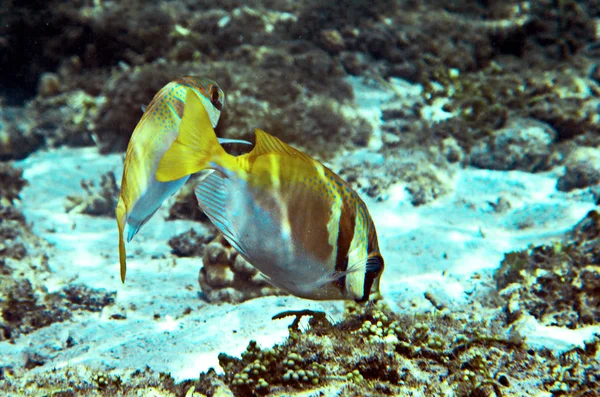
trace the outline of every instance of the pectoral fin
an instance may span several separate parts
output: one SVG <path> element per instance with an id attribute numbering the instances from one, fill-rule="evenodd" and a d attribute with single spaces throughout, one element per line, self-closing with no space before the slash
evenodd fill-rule
<path id="1" fill-rule="evenodd" d="M 217 171 L 209 175 L 199 184 L 195 190 L 195 194 L 199 205 L 211 221 L 219 230 L 224 235 L 227 240 L 242 256 L 247 257 L 246 251 L 234 225 L 231 221 L 231 217 L 227 212 L 227 202 L 229 199 L 229 185 L 231 181 L 224 177 Z"/>

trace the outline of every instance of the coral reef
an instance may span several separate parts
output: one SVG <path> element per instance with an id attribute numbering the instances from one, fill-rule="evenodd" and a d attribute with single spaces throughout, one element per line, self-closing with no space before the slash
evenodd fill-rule
<path id="1" fill-rule="evenodd" d="M 471 310 L 460 311 L 436 310 L 432 312 L 394 314 L 381 303 L 364 308 L 350 304 L 344 320 L 332 325 L 322 312 L 301 311 L 296 314 L 310 317 L 308 327 L 302 331 L 294 321 L 287 342 L 262 350 L 253 340 L 239 358 L 221 354 L 218 359 L 225 373 L 219 376 L 212 369 L 196 378 L 177 383 L 167 374 L 156 374 L 148 370 L 135 372 L 125 377 L 83 367 L 58 369 L 44 376 L 34 375 L 23 377 L 9 369 L 4 369 L 0 381 L 3 390 L 24 395 L 49 389 L 70 395 L 92 396 L 99 395 L 148 395 L 207 396 L 306 395 L 307 390 L 313 394 L 348 396 L 365 395 L 381 396 L 392 395 L 449 395 L 462 396 L 519 395 L 526 389 L 533 393 L 550 392 L 554 395 L 593 395 L 600 385 L 600 375 L 596 359 L 600 341 L 597 337 L 583 348 L 575 348 L 557 355 L 545 350 L 535 350 L 526 345 L 520 336 L 509 329 L 496 311 L 474 318 Z M 294 312 L 287 312 L 275 318 L 293 316 Z"/>
<path id="2" fill-rule="evenodd" d="M 97 144 L 95 119 L 103 113 L 103 105 L 106 101 L 104 96 L 94 96 L 81 89 L 74 89 L 57 95 L 49 96 L 40 96 L 26 106 L 26 114 L 32 121 L 29 130 L 34 132 L 43 141 L 44 145 L 52 147 L 61 145 L 82 146 Z"/>
<path id="3" fill-rule="evenodd" d="M 96 187 L 92 181 L 81 180 L 81 187 L 87 193 L 83 196 L 66 196 L 65 212 L 81 213 L 96 216 L 108 216 L 113 217 L 118 195 L 118 189 L 114 172 L 109 172 L 102 175 L 99 187 Z"/>
<path id="4" fill-rule="evenodd" d="M 516 321 L 524 312 L 532 315 L 544 324 L 573 328 L 600 323 L 600 270 L 598 266 L 600 262 L 600 216 L 597 211 L 591 211 L 564 240 L 553 244 L 534 247 L 518 252 L 507 253 L 494 277 L 501 294 L 507 300 L 506 309 L 510 321 Z"/>
<path id="5" fill-rule="evenodd" d="M 600 92 L 598 1 L 390 1 L 241 1 L 121 2 L 78 0 L 68 3 L 52 0 L 42 3 L 8 1 L 0 12 L 0 160 L 21 159 L 41 147 L 95 145 L 104 153 L 124 150 L 145 105 L 168 80 L 190 74 L 214 78 L 227 94 L 217 131 L 219 136 L 252 139 L 253 128 L 261 128 L 325 161 L 340 153 L 339 173 L 357 190 L 377 200 L 386 200 L 391 184 L 404 184 L 414 206 L 429 203 L 452 190 L 454 170 L 460 166 L 538 172 L 564 167 L 556 187 L 563 192 L 589 188 L 599 198 Z M 0 364 L 0 391 L 15 395 L 88 396 L 106 395 L 217 396 L 287 395 L 439 395 L 478 396 L 536 394 L 594 396 L 600 388 L 599 338 L 560 354 L 532 347 L 513 330 L 516 321 L 530 315 L 544 325 L 576 329 L 598 324 L 600 317 L 600 215 L 594 210 L 564 240 L 507 254 L 494 276 L 496 290 L 464 307 L 449 309 L 427 297 L 434 305 L 431 312 L 392 312 L 381 303 L 360 307 L 351 303 L 344 319 L 333 325 L 324 313 L 306 311 L 281 313 L 276 319 L 297 315 L 283 344 L 263 349 L 253 341 L 241 357 L 219 356 L 224 375 L 211 371 L 178 384 L 170 375 L 143 370 L 128 374 L 77 366 L 38 373 L 29 370 L 45 364 L 50 358 L 25 348 L 25 370 Z M 79 311 L 99 312 L 114 302 L 115 293 L 71 284 L 48 290 L 53 247 L 33 234 L 19 208 L 19 192 L 25 183 L 19 170 L 0 162 L 0 340 L 9 340 L 73 317 Z M 239 302 L 261 296 L 281 294 L 220 237 L 200 236 L 192 229 L 168 241 L 175 255 L 204 257 L 198 279 L 205 298 L 211 302 Z M 116 190 L 114 174 L 105 174 L 98 187 L 83 180 L 84 196 L 67 198 L 66 211 L 112 217 Z M 384 103 L 371 124 L 356 106 L 371 101 L 352 88 L 356 75 L 373 91 L 385 88 L 394 97 Z M 169 219 L 205 220 L 189 182 L 170 210 Z M 418 93 L 397 89 L 392 77 L 404 79 L 420 89 Z M 501 197 L 491 205 L 498 213 L 511 204 Z M 299 317 L 309 317 L 308 326 L 301 329 Z"/>
<path id="6" fill-rule="evenodd" d="M 104 371 L 82 365 L 74 365 L 55 369 L 46 374 L 38 374 L 22 378 L 21 374 L 10 368 L 5 368 L 0 374 L 0 385 L 4 391 L 10 395 L 67 397 L 86 396 L 92 397 L 107 396 L 130 396 L 171 397 L 188 396 L 184 393 L 189 389 L 188 382 L 181 384 L 176 384 L 172 378 L 166 374 L 155 373 L 150 370 L 132 372 L 124 376 L 112 374 L 108 371 Z"/>
<path id="7" fill-rule="evenodd" d="M 211 302 L 239 302 L 261 296 L 286 294 L 268 283 L 267 279 L 252 266 L 229 245 L 220 234 L 204 248 L 203 266 L 200 270 L 198 281 L 207 300 Z"/>
<path id="8" fill-rule="evenodd" d="M 251 138 L 253 128 L 261 128 L 325 160 L 345 149 L 368 146 L 373 126 L 358 115 L 346 77 L 357 74 L 372 82 L 398 77 L 423 85 L 422 101 L 411 106 L 383 109 L 383 136 L 385 165 L 394 170 L 405 167 L 394 163 L 405 151 L 447 150 L 448 139 L 456 143 L 450 160 L 485 168 L 542 171 L 562 163 L 573 147 L 564 142 L 598 146 L 598 68 L 594 68 L 597 6 L 593 1 L 536 2 L 532 4 L 523 1 L 495 2 L 392 2 L 341 1 L 329 4 L 311 0 L 292 4 L 284 1 L 216 4 L 186 1 L 175 6 L 163 4 L 139 6 L 114 2 L 80 2 L 68 7 L 52 0 L 35 15 L 29 6 L 10 2 L 7 21 L 0 31 L 6 48 L 21 44 L 20 32 L 26 28 L 39 50 L 0 58 L 0 65 L 23 65 L 25 78 L 20 89 L 17 82 L 7 82 L 8 93 L 21 89 L 21 100 L 37 97 L 26 106 L 31 125 L 14 124 L 0 133 L 9 134 L 11 142 L 27 137 L 28 145 L 9 144 L 4 151 L 9 158 L 24 156 L 41 145 L 98 145 L 103 152 L 122 151 L 141 114 L 140 106 L 149 102 L 156 91 L 171 79 L 190 73 L 214 78 L 226 92 L 226 103 L 217 132 L 224 137 Z M 393 177 L 408 184 L 416 204 L 427 203 L 451 189 L 445 168 L 437 162 L 434 167 L 409 165 L 411 175 Z M 377 199 L 385 199 L 388 182 L 374 173 L 363 189 Z M 45 28 L 45 22 L 61 24 L 61 30 Z M 430 108 L 438 108 L 445 116 L 438 120 Z M 525 123 L 527 132 L 516 132 Z M 19 128 L 20 134 L 6 132 Z M 510 156 L 501 155 L 506 148 Z"/>
<path id="9" fill-rule="evenodd" d="M 285 343 L 262 351 L 253 341 L 239 359 L 225 355 L 218 357 L 225 372 L 224 379 L 235 395 L 294 395 L 302 390 L 310 389 L 317 393 L 327 390 L 341 396 L 362 395 L 407 395 L 412 392 L 421 395 L 438 395 L 449 394 L 461 396 L 518 394 L 526 384 L 528 389 L 562 391 L 573 393 L 592 393 L 599 386 L 600 374 L 595 366 L 595 356 L 600 340 L 596 339 L 584 349 L 575 349 L 556 357 L 544 351 L 535 351 L 528 348 L 518 334 L 512 333 L 504 326 L 500 316 L 492 315 L 475 320 L 466 313 L 445 310 L 419 314 L 394 314 L 381 305 L 363 308 L 354 308 L 342 322 L 333 325 L 329 323 L 323 313 L 313 313 L 308 329 L 302 332 L 295 328 L 290 328 L 290 339 Z M 567 368 L 570 362 L 575 370 L 562 378 L 559 374 Z"/>

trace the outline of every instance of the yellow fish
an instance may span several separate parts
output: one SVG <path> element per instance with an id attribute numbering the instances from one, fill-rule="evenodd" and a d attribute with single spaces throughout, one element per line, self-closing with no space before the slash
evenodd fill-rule
<path id="1" fill-rule="evenodd" d="M 316 300 L 337 299 L 368 300 L 371 292 L 378 294 L 380 277 L 385 263 L 379 249 L 375 227 L 364 202 L 340 177 L 316 160 L 261 130 L 255 130 L 256 144 L 251 152 L 237 157 L 226 153 L 218 141 L 199 95 L 190 89 L 186 95 L 186 110 L 180 126 L 179 136 L 160 161 L 156 175 L 157 180 L 166 182 L 179 179 L 196 172 L 207 169 L 215 170 L 195 190 L 199 205 L 232 246 L 249 262 L 269 278 L 272 283 L 297 296 Z"/>
<path id="2" fill-rule="evenodd" d="M 142 117 L 132 135 L 127 148 L 119 197 L 116 209 L 116 216 L 119 234 L 119 250 L 121 278 L 124 283 L 126 272 L 126 254 L 124 238 L 124 226 L 128 225 L 127 242 L 130 242 L 139 230 L 159 208 L 163 201 L 180 189 L 190 176 L 167 182 L 158 182 L 155 177 L 159 160 L 177 137 L 185 106 L 184 101 L 188 88 L 196 93 L 211 125 L 216 127 L 224 101 L 224 93 L 215 82 L 208 79 L 188 76 L 170 82 L 161 89 L 146 108 Z M 222 139 L 223 143 L 244 141 Z"/>

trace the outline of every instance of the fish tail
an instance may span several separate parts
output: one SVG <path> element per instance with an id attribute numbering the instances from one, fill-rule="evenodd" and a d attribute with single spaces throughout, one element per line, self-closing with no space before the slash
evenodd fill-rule
<path id="1" fill-rule="evenodd" d="M 191 89 L 187 89 L 183 118 L 179 128 L 179 135 L 172 145 L 160 160 L 156 174 L 156 179 L 160 182 L 166 182 L 178 179 L 205 169 L 220 167 L 227 168 L 236 162 L 231 160 L 235 158 L 228 154 L 221 145 L 214 131 L 208 114 L 197 94 Z"/>
<path id="2" fill-rule="evenodd" d="M 120 199 L 115 210 L 117 223 L 118 227 L 119 237 L 119 249 L 120 271 L 121 279 L 123 283 L 125 282 L 126 270 L 126 252 L 124 238 L 124 230 L 126 219 L 127 212 L 126 207 L 124 202 Z"/>

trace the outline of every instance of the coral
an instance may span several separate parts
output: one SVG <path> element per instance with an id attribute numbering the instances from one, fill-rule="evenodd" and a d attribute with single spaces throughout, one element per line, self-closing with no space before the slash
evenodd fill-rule
<path id="1" fill-rule="evenodd" d="M 558 165 L 572 147 L 564 143 L 575 140 L 579 145 L 594 146 L 598 144 L 598 125 L 594 110 L 598 105 L 597 93 L 600 88 L 587 74 L 586 68 L 590 61 L 580 59 L 580 65 L 562 64 L 553 70 L 539 69 L 523 69 L 523 65 L 514 60 L 495 63 L 475 73 L 457 73 L 442 68 L 435 78 L 441 85 L 425 84 L 423 95 L 427 105 L 403 111 L 411 123 L 403 123 L 396 127 L 398 116 L 395 107 L 384 112 L 384 128 L 400 137 L 400 142 L 394 145 L 410 148 L 428 146 L 442 147 L 445 139 L 452 138 L 467 155 L 467 160 L 474 166 L 498 169 L 521 169 L 527 171 L 542 171 Z M 440 120 L 426 121 L 413 116 L 415 112 L 434 107 L 444 112 L 446 117 Z M 508 150 L 509 155 L 504 158 L 502 150 Z"/>
<path id="2" fill-rule="evenodd" d="M 78 310 L 97 312 L 106 306 L 114 303 L 114 292 L 110 293 L 103 290 L 97 290 L 84 286 L 68 286 L 57 292 L 50 293 L 42 286 L 34 290 L 30 281 L 24 277 L 13 281 L 3 282 L 6 292 L 4 296 L 0 298 L 0 311 L 2 318 L 0 325 L 2 332 L 1 339 L 13 339 L 22 334 L 26 334 L 54 323 L 64 321 L 72 317 L 73 313 Z"/>
<path id="3" fill-rule="evenodd" d="M 25 334 L 49 325 L 55 322 L 60 322 L 70 318 L 71 314 L 64 308 L 62 308 L 55 304 L 55 300 L 53 296 L 49 296 L 49 302 L 40 301 L 29 280 L 25 279 L 8 284 L 7 294 L 3 297 L 1 304 L 2 322 L 1 326 L 2 330 L 2 340 L 15 338 L 21 334 Z"/>
<path id="4" fill-rule="evenodd" d="M 58 397 L 68 397 L 83 396 L 87 397 L 110 396 L 132 396 L 171 397 L 179 396 L 194 397 L 199 397 L 199 393 L 191 394 L 185 394 L 190 390 L 189 381 L 176 383 L 173 378 L 166 374 L 153 372 L 148 368 L 129 373 L 125 376 L 116 373 L 112 370 L 91 368 L 83 364 L 55 368 L 43 373 L 27 372 L 19 373 L 5 367 L 5 376 L 0 378 L 0 386 L 7 395 L 15 395 L 31 397 L 40 395 Z M 219 396 L 215 392 L 214 396 Z"/>
<path id="5" fill-rule="evenodd" d="M 46 72 L 41 75 L 38 85 L 38 96 L 43 97 L 48 97 L 56 95 L 60 92 L 60 81 L 58 76 L 54 73 Z"/>
<path id="6" fill-rule="evenodd" d="M 49 272 L 48 260 L 51 249 L 48 243 L 33 234 L 23 215 L 13 204 L 25 183 L 21 176 L 21 171 L 0 163 L 0 178 L 7 190 L 2 190 L 0 200 L 0 340 L 12 339 L 35 330 L 70 318 L 74 312 L 81 310 L 96 312 L 113 303 L 115 293 L 92 289 L 85 286 L 70 285 L 50 294 L 43 283 Z M 35 366 L 44 359 L 32 356 L 29 361 L 31 366 Z"/>
<path id="7" fill-rule="evenodd" d="M 105 307 L 114 304 L 116 292 L 109 292 L 103 289 L 94 289 L 84 285 L 69 285 L 60 290 L 60 296 L 64 301 L 66 308 L 72 311 L 79 310 L 83 310 L 93 312 L 100 312 Z"/>
<path id="8" fill-rule="evenodd" d="M 171 248 L 173 254 L 179 257 L 190 257 L 195 256 L 202 257 L 204 253 L 206 245 L 209 241 L 213 240 L 215 236 L 214 234 L 204 235 L 198 235 L 192 228 L 190 230 L 174 237 L 169 240 L 168 243 Z"/>
<path id="9" fill-rule="evenodd" d="M 107 172 L 101 176 L 100 186 L 96 188 L 93 182 L 84 180 L 81 181 L 81 187 L 86 192 L 86 196 L 67 196 L 65 207 L 66 212 L 81 213 L 96 216 L 114 216 L 114 209 L 116 205 L 118 194 L 118 189 L 115 178 L 114 172 Z"/>
<path id="10" fill-rule="evenodd" d="M 0 172 L 0 179 L 6 183 L 6 190 L 3 189 L 0 198 L 0 273 L 3 275 L 10 275 L 14 267 L 28 255 L 28 248 L 33 248 L 39 245 L 39 241 L 31 232 L 22 213 L 14 205 L 16 200 L 19 196 L 21 188 L 25 185 L 25 181 L 21 179 L 21 171 L 10 166 L 2 164 Z"/>
<path id="11" fill-rule="evenodd" d="M 455 169 L 446 159 L 446 155 L 437 148 L 433 147 L 426 151 L 420 151 L 412 152 L 389 148 L 384 150 L 385 155 L 382 159 L 382 164 L 378 162 L 354 164 L 343 163 L 339 175 L 357 191 L 365 194 L 379 201 L 387 200 L 387 188 L 396 183 L 405 183 L 405 188 L 411 196 L 411 203 L 416 206 L 426 204 L 450 192 L 453 188 L 453 177 Z"/>
<path id="12" fill-rule="evenodd" d="M 2 186 L 2 190 L 0 192 L 0 200 L 7 200 L 12 203 L 19 198 L 19 194 L 22 188 L 28 184 L 26 180 L 22 178 L 22 170 L 18 168 L 15 168 L 6 163 L 0 163 L 0 186 Z"/>
<path id="13" fill-rule="evenodd" d="M 597 265 L 600 261 L 600 215 L 595 211 L 591 211 L 563 241 L 558 241 L 551 245 L 544 245 L 506 254 L 501 266 L 494 275 L 498 288 L 507 301 L 506 308 L 510 321 L 516 321 L 523 312 L 528 312 L 544 324 L 576 328 L 600 322 L 600 270 Z"/>
<path id="14" fill-rule="evenodd" d="M 470 158 L 471 164 L 481 168 L 501 170 L 512 170 L 516 169 L 534 171 L 547 168 L 552 162 L 552 152 L 551 145 L 556 138 L 556 134 L 547 124 L 527 119 L 520 119 L 516 120 L 508 120 L 501 129 L 493 131 L 489 137 L 481 140 L 471 149 Z"/>
<path id="15" fill-rule="evenodd" d="M 297 395 L 308 388 L 313 393 L 327 391 L 341 396 L 364 395 L 408 395 L 415 392 L 425 395 L 507 395 L 518 394 L 526 384 L 529 390 L 545 391 L 547 386 L 565 379 L 569 393 L 588 393 L 599 386 L 598 370 L 594 367 L 595 357 L 600 341 L 596 338 L 584 351 L 577 348 L 555 357 L 544 351 L 535 351 L 524 344 L 518 334 L 511 333 L 498 318 L 485 316 L 476 321 L 466 312 L 450 312 L 446 310 L 417 314 L 397 314 L 389 311 L 383 304 L 364 307 L 351 306 L 346 318 L 337 324 L 331 324 L 322 313 L 314 313 L 306 330 L 301 331 L 296 327 L 290 328 L 290 337 L 285 343 L 261 350 L 253 340 L 239 359 L 222 353 L 218 359 L 225 373 L 223 379 L 235 395 L 243 396 L 260 395 Z M 210 393 L 210 388 L 201 388 L 202 380 L 205 375 L 201 374 L 197 389 Z M 574 364 L 572 375 L 566 365 L 571 359 Z M 311 315 L 302 311 L 299 315 Z"/>
<path id="16" fill-rule="evenodd" d="M 0 98 L 0 161 L 22 159 L 41 146 L 43 141 L 39 134 L 30 128 L 32 121 L 26 114 L 23 109 L 14 107 L 4 107 Z"/>
<path id="17" fill-rule="evenodd" d="M 548 123 L 558 134 L 559 141 L 583 136 L 589 146 L 594 146 L 595 105 L 581 89 L 595 76 L 587 71 L 585 56 L 594 52 L 596 7 L 593 2 L 563 1 L 558 6 L 547 0 L 530 5 L 517 0 L 508 2 L 455 2 L 450 6 L 444 2 L 414 3 L 347 1 L 325 4 L 316 0 L 293 4 L 284 1 L 214 4 L 206 2 L 183 2 L 176 5 L 156 4 L 143 6 L 114 2 L 78 3 L 68 6 L 52 0 L 34 14 L 29 6 L 10 2 L 7 21 L 2 27 L 3 43 L 10 49 L 23 47 L 20 32 L 26 30 L 35 47 L 24 53 L 9 51 L 0 60 L 6 71 L 23 64 L 25 82 L 6 82 L 26 97 L 39 96 L 30 107 L 37 126 L 24 130 L 38 142 L 19 156 L 26 155 L 44 140 L 50 144 L 99 144 L 102 151 L 122 151 L 141 114 L 138 110 L 165 83 L 184 74 L 206 75 L 218 81 L 228 96 L 219 134 L 247 138 L 257 126 L 323 157 L 351 144 L 362 146 L 368 141 L 372 127 L 354 114 L 348 101 L 353 93 L 343 78 L 352 73 L 378 79 L 396 76 L 424 84 L 427 99 L 449 98 L 448 107 L 468 120 L 446 120 L 438 125 L 414 124 L 402 145 L 419 140 L 431 147 L 451 135 L 466 152 L 488 133 L 502 128 L 508 118 L 531 117 Z M 439 84 L 447 89 L 437 93 L 431 88 Z M 565 89 L 568 78 L 576 82 Z M 563 67 L 574 69 L 566 74 Z"/>
<path id="18" fill-rule="evenodd" d="M 596 338 L 586 343 L 584 348 L 577 347 L 555 355 L 546 350 L 537 350 L 526 345 L 520 336 L 508 327 L 499 311 L 473 313 L 472 309 L 393 313 L 382 302 L 364 307 L 354 304 L 349 305 L 344 319 L 333 325 L 322 312 L 299 311 L 297 316 L 309 316 L 308 326 L 302 330 L 296 325 L 290 328 L 290 335 L 286 342 L 264 349 L 252 340 L 239 358 L 220 353 L 218 359 L 224 373 L 219 375 L 212 369 L 194 379 L 177 382 L 168 374 L 157 374 L 146 368 L 122 377 L 113 371 L 90 369 L 83 365 L 53 369 L 43 374 L 3 367 L 0 373 L 0 386 L 7 392 L 19 395 L 45 395 L 51 392 L 61 396 L 133 395 L 192 396 L 268 396 L 335 395 L 346 397 L 361 395 L 449 395 L 462 396 L 521 395 L 524 389 L 533 394 L 548 392 L 558 395 L 592 396 L 600 386 L 600 374 L 597 364 L 597 353 L 600 349 L 600 339 Z M 31 368 L 44 362 L 47 358 L 29 354 L 28 358 Z M 294 312 L 287 312 L 273 319 L 291 316 Z"/>
<path id="19" fill-rule="evenodd" d="M 216 131 L 222 136 L 253 139 L 254 128 L 260 128 L 293 145 L 309 150 L 312 155 L 328 157 L 340 150 L 353 144 L 364 146 L 372 130 L 371 126 L 353 111 L 351 88 L 335 70 L 336 64 L 326 52 L 314 48 L 289 45 L 283 48 L 265 49 L 260 52 L 261 56 L 249 65 L 229 64 L 220 64 L 221 73 L 218 79 L 226 94 L 226 104 Z M 254 84 L 257 67 L 260 71 L 261 78 L 270 83 L 263 85 Z M 297 52 L 295 56 L 288 55 Z"/>
<path id="20" fill-rule="evenodd" d="M 63 145 L 81 146 L 95 144 L 97 139 L 95 135 L 95 127 L 94 120 L 101 110 L 102 105 L 105 101 L 104 97 L 91 95 L 80 89 L 70 90 L 70 91 L 51 96 L 41 96 L 27 105 L 27 115 L 33 120 L 31 130 L 36 132 L 46 146 L 53 147 Z"/>
<path id="21" fill-rule="evenodd" d="M 597 148 L 585 147 L 578 147 L 569 154 L 565 161 L 565 173 L 557 180 L 557 189 L 563 191 L 569 191 L 588 187 L 600 183 L 600 152 Z"/>
<path id="22" fill-rule="evenodd" d="M 285 293 L 269 284 L 266 278 L 261 274 L 242 257 L 219 235 L 204 248 L 203 266 L 200 270 L 198 281 L 207 300 L 213 302 L 239 302 L 261 296 L 274 295 L 281 295 Z"/>
<path id="23" fill-rule="evenodd" d="M 333 28 L 329 30 L 325 30 L 321 31 L 321 40 L 324 47 L 327 51 L 333 54 L 336 54 L 344 50 L 345 46 L 344 39 L 341 33 Z"/>

